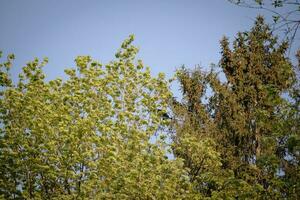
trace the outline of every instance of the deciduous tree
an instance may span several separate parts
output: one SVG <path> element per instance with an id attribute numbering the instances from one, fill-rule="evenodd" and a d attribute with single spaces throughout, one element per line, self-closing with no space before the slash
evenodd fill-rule
<path id="1" fill-rule="evenodd" d="M 9 73 L 14 55 L 9 55 L 7 61 L 1 64 L 0 131 L 0 195 L 6 199 L 156 199 L 191 198 L 190 187 L 180 160 L 168 160 L 166 156 L 168 146 L 164 139 L 159 138 L 159 128 L 168 124 L 168 120 L 163 120 L 161 116 L 165 111 L 171 94 L 163 74 L 159 74 L 157 78 L 151 76 L 149 68 L 145 68 L 141 60 L 135 61 L 135 56 L 138 50 L 132 45 L 133 35 L 122 44 L 121 48 L 116 54 L 116 59 L 104 66 L 88 56 L 79 56 L 75 59 L 76 68 L 64 70 L 68 77 L 65 81 L 59 78 L 46 82 L 43 67 L 48 60 L 41 62 L 37 59 L 26 64 L 15 85 L 11 79 Z M 156 141 L 149 141 L 154 134 L 158 135 Z"/>

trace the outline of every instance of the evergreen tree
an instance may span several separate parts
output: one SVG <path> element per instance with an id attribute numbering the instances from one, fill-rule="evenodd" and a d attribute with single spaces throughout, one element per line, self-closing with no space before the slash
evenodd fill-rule
<path id="1" fill-rule="evenodd" d="M 175 130 L 174 143 L 174 151 L 177 156 L 183 158 L 186 166 L 190 168 L 190 176 L 192 181 L 201 188 L 206 188 L 198 191 L 208 197 L 245 199 L 246 198 L 279 198 L 292 197 L 287 194 L 284 180 L 287 176 L 288 169 L 284 167 L 284 163 L 290 159 L 285 148 L 281 152 L 282 146 L 287 145 L 287 138 L 294 126 L 289 126 L 290 100 L 284 96 L 296 81 L 292 65 L 286 56 L 287 42 L 279 43 L 277 37 L 273 36 L 269 26 L 265 24 L 262 17 L 258 17 L 253 28 L 249 31 L 238 33 L 231 48 L 227 38 L 223 38 L 221 42 L 221 56 L 220 67 L 225 77 L 226 81 L 221 81 L 219 74 L 213 70 L 208 73 L 204 73 L 199 69 L 190 72 L 184 69 L 179 70 L 178 77 L 182 87 L 184 101 L 181 103 L 174 101 L 173 106 L 175 122 L 173 126 Z M 213 141 L 208 145 L 209 149 L 199 152 L 200 148 L 195 151 L 185 147 L 183 141 L 192 134 L 195 145 L 199 145 L 208 140 Z M 203 170 L 203 164 L 193 160 L 194 156 L 203 156 L 208 160 L 221 163 L 215 163 Z M 203 99 L 206 88 L 211 88 L 213 94 L 209 99 L 209 104 L 204 104 Z M 193 168 L 196 164 L 201 168 L 195 176 Z M 297 196 L 299 192 L 295 190 L 293 194 Z M 214 155 L 217 159 L 207 155 Z M 203 174 L 207 178 L 202 180 Z M 201 177 L 194 180 L 194 176 Z M 294 170 L 299 169 L 297 164 Z M 191 123 L 189 118 L 193 119 Z M 210 176 L 205 175 L 208 172 Z"/>

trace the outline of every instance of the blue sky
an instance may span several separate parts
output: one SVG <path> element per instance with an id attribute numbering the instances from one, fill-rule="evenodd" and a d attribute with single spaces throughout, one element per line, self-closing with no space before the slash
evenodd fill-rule
<path id="1" fill-rule="evenodd" d="M 140 49 L 138 56 L 146 65 L 151 67 L 153 74 L 165 72 L 169 78 L 177 68 L 184 64 L 189 67 L 193 67 L 198 64 L 204 67 L 208 66 L 212 63 L 217 63 L 220 57 L 219 40 L 225 35 L 232 39 L 238 31 L 248 30 L 252 25 L 257 14 L 257 10 L 237 7 L 226 0 L 109 0 L 50 0 L 46 1 L 36 0 L 0 0 L 0 48 L 5 54 L 12 53 L 16 54 L 16 59 L 12 74 L 15 78 L 25 63 L 31 60 L 35 57 L 42 58 L 46 56 L 49 58 L 49 64 L 44 68 L 49 80 L 58 76 L 63 77 L 63 70 L 68 67 L 74 66 L 74 58 L 79 55 L 89 55 L 105 64 L 114 58 L 115 53 L 124 39 L 131 34 L 135 34 L 136 38 L 135 43 Z"/>

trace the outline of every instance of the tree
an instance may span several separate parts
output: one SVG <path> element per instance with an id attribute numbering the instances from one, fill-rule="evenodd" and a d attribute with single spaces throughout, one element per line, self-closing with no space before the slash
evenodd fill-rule
<path id="1" fill-rule="evenodd" d="M 221 81 L 219 74 L 214 70 L 205 73 L 198 69 L 191 71 L 184 69 L 178 70 L 178 79 L 181 85 L 184 99 L 182 103 L 175 101 L 173 105 L 174 116 L 174 151 L 176 156 L 184 159 L 185 166 L 190 168 L 189 175 L 194 184 L 200 187 L 199 192 L 205 196 L 215 198 L 243 199 L 248 198 L 289 198 L 298 197 L 299 191 L 295 190 L 291 191 L 285 187 L 288 178 L 295 186 L 295 181 L 291 181 L 290 177 L 299 170 L 299 163 L 294 161 L 291 172 L 284 174 L 290 170 L 283 164 L 289 161 L 289 151 L 281 146 L 288 145 L 291 131 L 295 133 L 296 117 L 287 117 L 292 114 L 291 103 L 288 98 L 284 98 L 283 94 L 288 92 L 296 82 L 292 64 L 286 56 L 288 42 L 279 43 L 277 38 L 273 36 L 269 26 L 265 24 L 263 17 L 258 17 L 253 28 L 249 31 L 238 33 L 231 48 L 227 38 L 223 38 L 221 42 L 221 56 L 220 65 L 221 71 L 225 76 L 225 81 Z M 192 136 L 194 146 L 202 146 L 195 151 L 191 148 L 187 148 L 183 141 Z M 208 103 L 203 102 L 207 88 L 213 90 Z M 201 162 L 194 159 L 203 156 Z M 203 162 L 211 163 L 206 166 Z"/>
<path id="2" fill-rule="evenodd" d="M 282 31 L 287 39 L 290 41 L 290 44 L 293 44 L 293 42 L 296 38 L 296 36 L 298 32 L 300 24 L 299 14 L 300 10 L 300 2 L 297 0 L 227 0 L 230 2 L 239 6 L 248 8 L 259 9 L 264 10 L 272 14 L 273 20 L 273 31 Z"/>
<path id="3" fill-rule="evenodd" d="M 58 78 L 47 82 L 42 70 L 47 61 L 40 62 L 36 59 L 25 66 L 19 77 L 18 82 L 14 85 L 9 73 L 14 56 L 9 55 L 7 60 L 0 65 L 1 84 L 0 111 L 0 195 L 6 199 L 134 199 L 150 199 L 193 198 L 182 162 L 178 159 L 168 160 L 166 156 L 168 146 L 158 130 L 168 124 L 168 120 L 163 120 L 161 116 L 165 112 L 171 94 L 163 74 L 159 74 L 157 78 L 151 77 L 149 68 L 144 69 L 144 65 L 140 60 L 135 63 L 135 56 L 138 50 L 131 44 L 134 36 L 130 36 L 122 45 L 121 49 L 116 53 L 116 59 L 103 67 L 99 62 L 93 60 L 88 56 L 79 56 L 75 59 L 76 67 L 64 71 L 69 77 L 64 81 Z M 154 134 L 158 135 L 156 141 L 149 141 Z"/>
<path id="4" fill-rule="evenodd" d="M 300 178 L 300 170 L 299 166 L 300 160 L 300 122 L 299 124 L 300 118 L 300 78 L 298 73 L 296 81 L 290 91 L 290 97 L 292 101 L 287 108 L 285 117 L 287 122 L 286 125 L 286 131 L 285 142 L 281 142 L 280 149 L 282 154 L 287 159 L 283 159 L 283 165 L 285 176 L 284 175 L 285 186 L 285 190 L 288 196 L 291 196 L 291 199 L 295 199 L 299 198 L 300 190 L 299 178 Z M 299 73 L 300 67 L 300 50 L 297 54 L 298 61 L 298 65 L 296 69 Z"/>

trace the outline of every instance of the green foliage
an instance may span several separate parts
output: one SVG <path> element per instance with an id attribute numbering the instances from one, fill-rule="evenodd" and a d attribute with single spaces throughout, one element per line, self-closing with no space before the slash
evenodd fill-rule
<path id="1" fill-rule="evenodd" d="M 134 60 L 138 50 L 132 43 L 135 37 L 131 36 L 122 43 L 121 48 L 115 55 L 116 59 L 105 65 L 94 60 L 89 56 L 79 56 L 75 59 L 76 67 L 64 70 L 67 76 L 66 80 L 58 79 L 46 81 L 43 68 L 48 62 L 47 57 L 41 62 L 37 59 L 27 63 L 15 84 L 11 78 L 10 71 L 15 55 L 9 55 L 0 65 L 0 199 L 299 199 L 300 189 L 299 179 L 300 147 L 300 91 L 299 74 L 295 73 L 300 67 L 293 67 L 286 55 L 288 43 L 278 41 L 262 17 L 258 17 L 252 30 L 238 33 L 232 45 L 226 37 L 221 40 L 221 58 L 217 72 L 214 67 L 210 72 L 204 72 L 199 68 L 188 70 L 184 67 L 177 71 L 176 76 L 181 86 L 183 97 L 181 102 L 172 98 L 168 83 L 162 73 L 155 77 L 151 76 L 150 69 L 144 66 L 141 60 Z M 172 131 L 171 144 L 165 132 L 166 128 Z M 167 159 L 167 153 L 174 153 L 175 159 Z M 170 100 L 173 116 L 169 117 Z M 264 1 L 255 1 L 263 6 Z M 225 75 L 225 80 L 220 78 L 220 74 Z M 276 6 L 280 6 L 280 1 L 276 1 Z M 300 51 L 298 57 L 300 64 Z"/>
<path id="2" fill-rule="evenodd" d="M 150 142 L 150 137 L 156 134 L 160 134 L 158 130 L 168 124 L 168 120 L 163 120 L 160 114 L 165 112 L 171 95 L 167 82 L 162 74 L 155 78 L 151 76 L 149 68 L 144 69 L 142 61 L 135 62 L 135 56 L 138 51 L 132 44 L 133 36 L 123 42 L 122 47 L 116 54 L 116 59 L 104 66 L 88 56 L 79 56 L 75 59 L 76 67 L 64 71 L 68 76 L 67 80 L 56 79 L 46 82 L 43 67 L 47 62 L 47 58 L 42 62 L 36 59 L 25 66 L 16 85 L 13 85 L 9 72 L 14 56 L 9 54 L 7 61 L 0 65 L 1 76 L 0 121 L 0 195 L 6 199 L 154 199 L 192 198 L 190 187 L 180 160 L 168 160 L 166 156 L 167 144 L 163 139 L 158 139 L 154 142 Z"/>
<path id="3" fill-rule="evenodd" d="M 265 24 L 262 17 L 258 17 L 253 28 L 246 32 L 238 33 L 231 48 L 227 38 L 223 38 L 221 42 L 221 54 L 220 67 L 227 80 L 221 81 L 218 73 L 213 70 L 205 73 L 198 69 L 192 71 L 182 68 L 176 73 L 182 88 L 183 102 L 173 101 L 174 120 L 173 127 L 175 131 L 173 148 L 176 156 L 184 159 L 185 166 L 190 169 L 189 175 L 194 186 L 203 196 L 214 199 L 244 199 L 248 198 L 261 199 L 299 198 L 298 184 L 292 176 L 298 177 L 299 171 L 299 145 L 299 120 L 299 105 L 296 110 L 292 102 L 282 96 L 295 85 L 295 76 L 291 62 L 285 55 L 288 46 L 287 42 L 278 43 L 277 38 L 273 36 L 269 26 Z M 207 104 L 203 100 L 206 96 L 206 91 L 209 87 L 213 92 Z"/>

